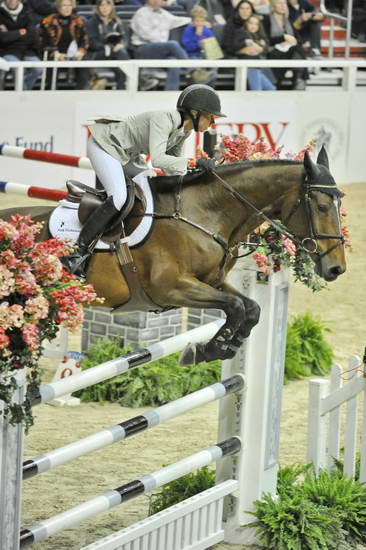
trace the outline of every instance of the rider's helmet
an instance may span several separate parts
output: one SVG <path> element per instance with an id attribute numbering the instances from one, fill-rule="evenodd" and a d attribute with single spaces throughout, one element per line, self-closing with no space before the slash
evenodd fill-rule
<path id="1" fill-rule="evenodd" d="M 198 131 L 199 118 L 202 112 L 207 112 L 213 115 L 225 117 L 226 115 L 221 112 L 221 105 L 219 96 L 215 90 L 209 86 L 204 84 L 194 84 L 185 88 L 181 93 L 178 99 L 177 105 L 177 109 L 181 112 L 188 114 L 192 119 L 194 125 L 194 129 Z M 197 115 L 193 116 L 192 111 L 197 111 Z"/>

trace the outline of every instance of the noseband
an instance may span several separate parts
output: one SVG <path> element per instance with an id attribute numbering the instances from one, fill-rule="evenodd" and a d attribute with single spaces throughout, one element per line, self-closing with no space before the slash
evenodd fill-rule
<path id="1" fill-rule="evenodd" d="M 248 206 L 257 213 L 258 216 L 268 223 L 274 228 L 292 240 L 297 247 L 301 247 L 307 252 L 316 255 L 318 260 L 320 260 L 340 245 L 344 243 L 344 238 L 342 234 L 329 234 L 316 232 L 313 213 L 311 207 L 311 199 L 310 195 L 311 191 L 317 191 L 341 198 L 344 195 L 335 187 L 312 184 L 308 182 L 308 178 L 306 175 L 302 186 L 302 190 L 289 215 L 283 224 L 287 225 L 289 221 L 301 205 L 304 205 L 305 214 L 309 229 L 310 236 L 300 240 L 296 236 L 289 232 L 285 225 L 271 219 L 246 198 L 238 192 L 229 184 L 219 176 L 217 172 L 213 170 L 212 172 L 216 178 L 220 180 L 226 190 L 242 204 Z M 324 252 L 319 252 L 317 240 L 322 239 L 338 239 L 336 243 Z"/>
<path id="2" fill-rule="evenodd" d="M 340 198 L 344 195 L 335 187 L 312 184 L 308 182 L 308 178 L 306 175 L 302 186 L 302 190 L 289 215 L 284 223 L 287 225 L 291 218 L 302 204 L 304 205 L 305 215 L 309 230 L 309 237 L 306 237 L 299 242 L 305 251 L 316 255 L 318 260 L 320 260 L 336 248 L 344 243 L 344 236 L 341 234 L 330 234 L 317 232 L 314 220 L 314 216 L 311 207 L 311 199 L 310 195 L 311 191 L 318 191 L 335 197 Z M 337 239 L 336 243 L 323 252 L 318 252 L 318 240 L 323 240 L 326 239 Z"/>

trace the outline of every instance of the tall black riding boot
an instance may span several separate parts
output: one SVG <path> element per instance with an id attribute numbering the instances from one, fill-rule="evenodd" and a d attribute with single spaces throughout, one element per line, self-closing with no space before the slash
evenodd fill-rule
<path id="1" fill-rule="evenodd" d="M 86 260 L 89 258 L 93 251 L 90 247 L 94 242 L 98 238 L 102 235 L 107 225 L 120 211 L 114 206 L 113 197 L 110 197 L 90 215 L 82 229 L 76 244 L 78 247 L 73 253 L 60 259 L 63 265 L 67 271 L 80 277 L 85 278 L 84 265 Z"/>

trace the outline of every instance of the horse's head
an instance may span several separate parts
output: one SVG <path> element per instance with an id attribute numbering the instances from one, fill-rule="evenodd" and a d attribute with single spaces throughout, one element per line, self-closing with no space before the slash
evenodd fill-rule
<path id="1" fill-rule="evenodd" d="M 342 193 L 337 187 L 334 179 L 329 170 L 329 163 L 326 151 L 323 146 L 319 153 L 316 165 L 311 159 L 307 152 L 304 157 L 304 172 L 299 194 L 296 198 L 295 203 L 284 205 L 287 212 L 283 212 L 286 224 L 310 254 L 315 263 L 316 272 L 327 281 L 333 281 L 346 270 L 346 266 L 340 217 L 340 206 Z"/>

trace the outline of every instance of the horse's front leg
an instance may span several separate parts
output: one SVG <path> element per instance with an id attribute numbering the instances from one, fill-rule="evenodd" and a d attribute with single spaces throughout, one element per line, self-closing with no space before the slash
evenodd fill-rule
<path id="1" fill-rule="evenodd" d="M 252 329 L 256 326 L 259 321 L 260 315 L 260 307 L 257 302 L 239 293 L 233 286 L 228 283 L 224 282 L 219 289 L 224 292 L 236 296 L 242 300 L 245 310 L 245 316 L 243 317 L 238 329 L 235 334 L 230 344 L 230 348 L 236 353 L 236 352 L 242 344 L 244 339 L 250 335 Z"/>
<path id="2" fill-rule="evenodd" d="M 226 315 L 226 322 L 215 335 L 207 344 L 191 344 L 182 352 L 180 363 L 184 365 L 191 364 L 196 364 L 203 361 L 208 362 L 217 359 L 227 359 L 232 358 L 235 354 L 230 347 L 230 343 L 241 325 L 246 312 L 242 298 L 231 293 L 215 289 L 193 277 L 187 277 L 178 280 L 173 289 L 169 290 L 165 295 L 165 302 L 172 306 L 177 306 L 190 307 L 202 309 L 220 309 L 224 311 Z"/>

